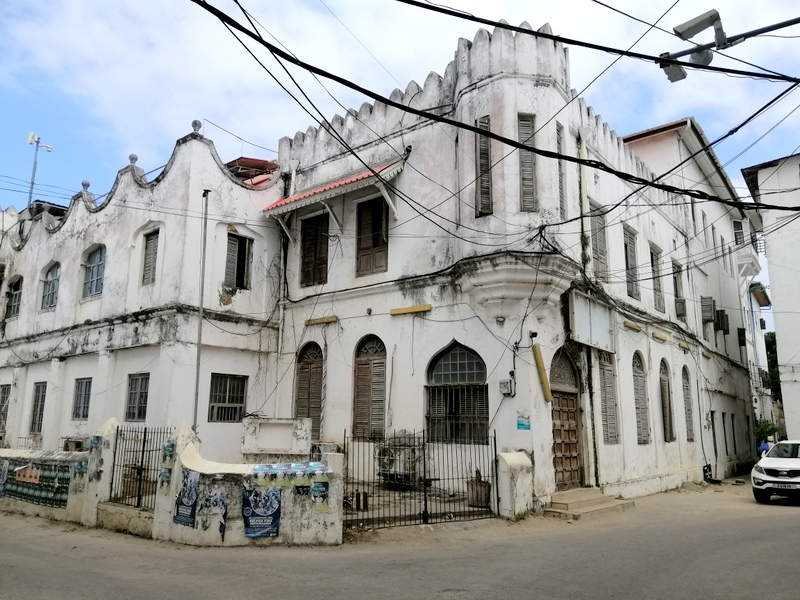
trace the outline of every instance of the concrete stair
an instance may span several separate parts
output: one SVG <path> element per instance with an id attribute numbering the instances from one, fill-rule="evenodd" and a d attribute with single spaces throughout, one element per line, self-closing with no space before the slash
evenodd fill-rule
<path id="1" fill-rule="evenodd" d="M 548 516 L 572 520 L 595 518 L 609 513 L 620 512 L 633 508 L 636 504 L 631 500 L 619 500 L 613 497 L 605 495 L 599 488 L 577 488 L 555 493 L 551 496 L 551 503 L 549 508 L 545 509 L 544 514 Z"/>

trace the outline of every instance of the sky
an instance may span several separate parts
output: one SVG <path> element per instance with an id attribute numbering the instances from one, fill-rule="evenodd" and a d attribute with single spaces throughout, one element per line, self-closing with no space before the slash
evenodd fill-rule
<path id="1" fill-rule="evenodd" d="M 65 205 L 86 179 L 97 197 L 107 193 L 132 152 L 144 170 L 157 172 L 167 162 L 177 139 L 191 132 L 194 118 L 203 122 L 202 133 L 213 141 L 223 162 L 242 156 L 274 159 L 279 139 L 317 124 L 270 76 L 216 18 L 189 0 L 116 0 L 5 0 L 0 6 L 0 208 L 26 206 L 35 150 L 26 140 L 32 130 L 52 152 L 39 149 L 34 198 Z M 267 38 L 304 60 L 386 96 L 413 80 L 422 85 L 430 70 L 442 74 L 456 51 L 458 37 L 472 40 L 481 25 L 388 0 L 294 0 L 290 2 L 241 1 Z M 712 141 L 731 129 L 791 84 L 693 71 L 683 81 L 671 83 L 656 64 L 573 47 L 570 51 L 572 87 L 579 91 L 620 136 L 693 115 Z M 527 21 L 535 30 L 548 22 L 556 35 L 653 55 L 687 49 L 690 44 L 671 34 L 672 28 L 714 7 L 719 11 L 724 29 L 729 36 L 800 16 L 796 0 L 759 0 L 757 12 L 751 0 L 716 0 L 716 5 L 694 0 L 606 0 L 531 0 L 480 2 L 452 0 L 451 6 L 484 18 L 518 24 Z M 747 194 L 739 169 L 799 151 L 800 91 L 794 92 L 715 149 L 743 199 Z M 762 68 L 794 76 L 800 75 L 800 25 L 751 39 L 714 56 L 713 66 L 758 71 Z M 319 83 L 294 67 L 291 72 L 328 119 L 368 100 L 332 82 Z M 249 44 L 261 61 L 286 85 L 292 84 L 267 52 Z M 243 22 L 244 17 L 233 1 L 213 0 L 212 4 Z M 693 38 L 698 44 L 713 41 L 711 29 Z M 630 17 L 661 26 L 662 32 Z"/>

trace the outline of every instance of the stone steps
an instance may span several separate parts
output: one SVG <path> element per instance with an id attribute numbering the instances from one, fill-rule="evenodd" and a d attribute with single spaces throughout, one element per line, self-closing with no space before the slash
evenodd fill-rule
<path id="1" fill-rule="evenodd" d="M 547 516 L 571 520 L 595 518 L 608 513 L 621 512 L 635 507 L 633 500 L 619 500 L 613 497 L 603 494 L 599 488 L 576 488 L 554 493 L 551 497 L 551 505 L 543 512 Z"/>

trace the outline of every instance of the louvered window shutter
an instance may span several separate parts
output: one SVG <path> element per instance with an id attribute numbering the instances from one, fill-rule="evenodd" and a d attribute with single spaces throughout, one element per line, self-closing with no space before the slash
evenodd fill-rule
<path id="1" fill-rule="evenodd" d="M 236 283 L 237 260 L 239 240 L 234 235 L 228 234 L 226 258 L 225 275 L 224 283 L 229 286 L 235 287 Z"/>
<path id="2" fill-rule="evenodd" d="M 668 374 L 662 373 L 660 377 L 660 390 L 662 410 L 664 437 L 666 442 L 670 442 L 674 440 L 672 421 L 672 415 Z"/>
<path id="3" fill-rule="evenodd" d="M 491 151 L 490 138 L 483 135 L 476 134 L 477 183 L 476 192 L 476 216 L 479 216 L 491 214 L 493 209 L 492 201 L 491 168 Z M 490 116 L 485 116 L 477 120 L 476 125 L 480 129 L 490 131 Z"/>
<path id="4" fill-rule="evenodd" d="M 559 196 L 560 216 L 563 220 L 567 218 L 567 202 L 565 186 L 565 163 L 563 159 L 559 159 L 558 164 L 558 176 Z M 564 136 L 564 129 L 561 124 L 557 124 L 556 130 L 557 134 L 556 145 L 556 153 L 563 156 Z"/>
<path id="5" fill-rule="evenodd" d="M 685 408 L 685 414 L 687 434 L 687 442 L 694 442 L 693 417 L 693 411 L 689 375 L 684 367 L 683 376 L 683 392 Z"/>
<path id="6" fill-rule="evenodd" d="M 636 413 L 637 431 L 637 438 L 638 444 L 649 444 L 650 442 L 648 417 L 646 391 L 644 378 L 644 374 L 639 357 L 635 355 L 633 368 L 634 390 L 634 396 Z"/>
<path id="7" fill-rule="evenodd" d="M 372 359 L 372 373 L 371 392 L 370 415 L 370 437 L 377 438 L 382 438 L 384 433 L 385 395 L 386 379 L 386 362 L 384 358 L 377 359 Z"/>
<path id="8" fill-rule="evenodd" d="M 638 281 L 636 257 L 635 235 L 625 230 L 624 237 L 626 268 L 626 272 L 627 292 L 630 297 L 638 298 Z"/>
<path id="9" fill-rule="evenodd" d="M 297 368 L 297 393 L 295 407 L 295 418 L 307 418 L 309 415 L 309 401 L 311 378 L 311 369 L 310 365 L 304 364 L 300 364 Z"/>
<path id="10" fill-rule="evenodd" d="M 314 283 L 319 284 L 327 283 L 328 252 L 329 238 L 328 233 L 329 229 L 328 215 L 324 214 L 318 218 L 316 251 L 316 256 L 314 270 Z"/>
<path id="11" fill-rule="evenodd" d="M 607 248 L 606 235 L 605 214 L 596 214 L 591 217 L 592 233 L 592 242 L 593 258 L 595 262 L 594 268 L 596 277 L 601 280 L 605 278 L 607 271 Z"/>
<path id="12" fill-rule="evenodd" d="M 354 402 L 354 411 L 353 436 L 362 438 L 368 437 L 370 432 L 371 394 L 372 372 L 370 359 L 357 359 L 356 364 L 356 390 Z"/>
<path id="13" fill-rule="evenodd" d="M 320 360 L 309 366 L 310 381 L 309 390 L 309 406 L 308 415 L 312 420 L 312 441 L 319 441 L 321 437 L 322 394 L 323 372 L 323 366 Z"/>
<path id="14" fill-rule="evenodd" d="M 599 365 L 601 392 L 601 406 L 604 440 L 608 444 L 615 444 L 619 442 L 618 420 L 617 411 L 617 405 L 614 382 L 613 366 L 607 356 L 601 356 Z"/>
<path id="15" fill-rule="evenodd" d="M 535 191 L 535 166 L 534 153 L 518 149 L 520 166 L 521 211 L 535 211 L 538 209 Z M 524 145 L 533 147 L 534 121 L 534 116 L 527 114 L 518 114 L 518 126 L 519 142 Z M 561 186 L 562 182 L 560 177 L 559 183 Z M 559 173 L 561 178 L 561 169 Z"/>
<path id="16" fill-rule="evenodd" d="M 145 285 L 151 284 L 155 282 L 155 277 L 159 232 L 155 231 L 145 236 L 145 246 L 142 284 Z"/>

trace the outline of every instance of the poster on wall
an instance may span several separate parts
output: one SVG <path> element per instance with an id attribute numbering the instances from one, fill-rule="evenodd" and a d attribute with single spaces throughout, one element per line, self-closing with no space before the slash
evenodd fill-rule
<path id="1" fill-rule="evenodd" d="M 5 485 L 7 480 L 8 474 L 9 464 L 7 460 L 3 460 L 5 461 L 0 461 L 0 498 L 4 497 L 5 493 Z"/>
<path id="2" fill-rule="evenodd" d="M 173 518 L 173 523 L 194 528 L 195 523 L 197 502 L 199 487 L 199 473 L 191 470 L 183 470 L 183 480 L 181 488 L 176 496 Z"/>
<path id="3" fill-rule="evenodd" d="M 242 512 L 246 537 L 275 537 L 279 535 L 281 508 L 281 489 L 258 487 L 252 490 L 244 489 L 242 500 Z"/>
<path id="4" fill-rule="evenodd" d="M 326 512 L 330 509 L 329 500 L 329 483 L 326 481 L 316 481 L 311 484 L 311 496 L 314 509 L 321 512 Z"/>

